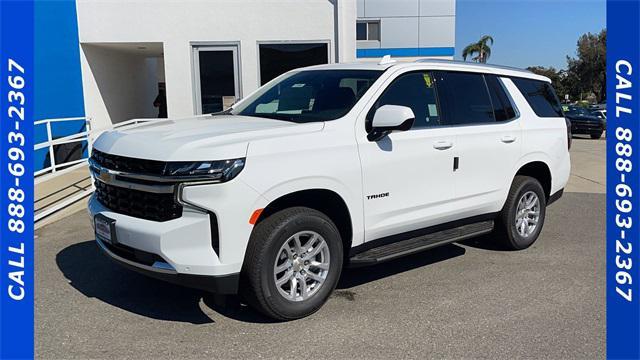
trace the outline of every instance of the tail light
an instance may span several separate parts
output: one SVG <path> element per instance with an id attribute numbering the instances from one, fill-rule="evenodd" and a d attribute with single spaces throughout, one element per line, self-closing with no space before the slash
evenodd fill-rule
<path id="1" fill-rule="evenodd" d="M 567 138 L 568 148 L 570 151 L 572 141 L 571 124 L 570 120 L 569 119 L 565 117 L 566 126 L 567 132 Z"/>

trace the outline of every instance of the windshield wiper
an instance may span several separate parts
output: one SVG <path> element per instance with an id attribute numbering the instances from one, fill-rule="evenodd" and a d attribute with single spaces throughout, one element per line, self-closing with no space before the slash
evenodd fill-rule
<path id="1" fill-rule="evenodd" d="M 292 117 L 281 114 L 276 114 L 272 113 L 268 114 L 257 114 L 253 113 L 255 114 L 240 114 L 242 115 L 254 117 L 268 118 L 270 119 L 286 121 L 291 122 L 296 122 Z"/>
<path id="2" fill-rule="evenodd" d="M 212 116 L 223 115 L 230 115 L 232 110 L 232 108 L 228 108 L 228 109 L 218 112 L 213 113 L 209 114 Z"/>

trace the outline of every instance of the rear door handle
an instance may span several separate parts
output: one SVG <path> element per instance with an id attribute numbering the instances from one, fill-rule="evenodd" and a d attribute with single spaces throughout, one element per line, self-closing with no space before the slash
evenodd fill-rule
<path id="1" fill-rule="evenodd" d="M 438 141 L 433 144 L 433 147 L 438 150 L 446 150 L 452 147 L 453 145 L 454 144 L 450 141 L 443 140 L 445 141 Z"/>
<path id="2" fill-rule="evenodd" d="M 516 138 L 515 136 L 506 135 L 508 136 L 502 136 L 501 141 L 504 143 L 511 143 L 515 142 Z"/>

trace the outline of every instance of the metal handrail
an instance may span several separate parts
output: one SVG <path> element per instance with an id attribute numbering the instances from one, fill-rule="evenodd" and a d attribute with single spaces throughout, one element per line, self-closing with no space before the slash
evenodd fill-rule
<path id="1" fill-rule="evenodd" d="M 34 122 L 34 126 L 43 124 L 48 123 L 61 122 L 72 121 L 85 120 L 88 118 L 84 117 L 69 117 L 67 118 L 62 118 L 46 119 L 35 121 Z"/>
<path id="2" fill-rule="evenodd" d="M 91 125 L 91 118 L 87 117 L 70 117 L 64 118 L 46 119 L 35 121 L 33 125 L 45 125 L 47 132 L 47 140 L 34 145 L 34 151 L 47 148 L 51 164 L 47 167 L 34 172 L 34 182 L 36 185 L 52 179 L 87 165 L 88 157 L 80 157 L 82 158 L 60 163 L 56 163 L 54 147 L 59 145 L 86 141 L 87 145 L 87 155 L 91 155 L 93 140 L 104 131 L 130 127 L 159 119 L 132 119 L 99 129 L 93 129 Z M 74 203 L 91 194 L 95 189 L 92 184 L 89 189 L 83 190 L 81 193 L 72 195 L 57 203 L 53 206 L 35 215 L 36 222 Z M 51 124 L 56 123 L 75 121 L 81 121 L 85 120 L 85 131 L 70 135 L 54 139 Z"/>
<path id="3" fill-rule="evenodd" d="M 75 143 L 83 141 L 87 141 L 87 149 L 89 156 L 91 153 L 93 139 L 102 132 L 118 128 L 128 127 L 157 119 L 133 119 L 112 125 L 112 126 L 94 130 L 91 127 L 91 122 L 90 118 L 80 117 L 73 117 L 71 118 L 49 119 L 36 121 L 34 124 L 39 125 L 45 124 L 47 128 L 47 141 L 42 142 L 34 145 L 34 151 L 40 150 L 45 148 L 49 149 L 50 166 L 46 168 L 36 171 L 34 175 L 38 177 L 44 174 L 52 174 L 62 170 L 58 168 L 65 168 L 80 161 L 75 160 L 59 164 L 56 163 L 54 151 L 54 146 L 64 144 Z M 68 121 L 78 121 L 85 120 L 85 131 L 59 138 L 53 139 L 51 124 Z M 83 157 L 82 162 L 88 159 Z"/>
<path id="4" fill-rule="evenodd" d="M 34 177 L 36 177 L 36 184 L 43 180 L 37 178 L 44 174 L 54 174 L 59 171 L 59 168 L 68 166 L 73 164 L 64 163 L 60 164 L 56 163 L 54 148 L 57 145 L 86 141 L 90 144 L 89 133 L 90 135 L 91 123 L 90 118 L 82 117 L 71 117 L 67 118 L 47 119 L 35 121 L 33 126 L 42 125 L 46 125 L 47 140 L 40 143 L 34 144 L 34 151 L 46 148 L 48 148 L 49 160 L 49 166 L 39 170 L 34 173 Z M 56 139 L 53 138 L 52 123 L 68 122 L 73 121 L 80 121 L 85 120 L 85 131 L 75 134 Z"/>

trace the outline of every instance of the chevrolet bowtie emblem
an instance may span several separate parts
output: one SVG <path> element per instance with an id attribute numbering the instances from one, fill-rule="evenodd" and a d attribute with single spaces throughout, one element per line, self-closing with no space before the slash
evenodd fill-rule
<path id="1" fill-rule="evenodd" d="M 111 176 L 108 172 L 102 171 L 101 171 L 98 177 L 101 181 L 105 182 L 109 182 L 111 180 Z"/>

